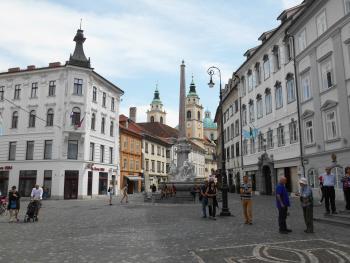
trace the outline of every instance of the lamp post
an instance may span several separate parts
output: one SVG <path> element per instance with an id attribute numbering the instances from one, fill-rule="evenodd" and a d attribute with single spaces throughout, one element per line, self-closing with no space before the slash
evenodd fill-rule
<path id="1" fill-rule="evenodd" d="M 223 116 L 222 94 L 221 73 L 221 72 L 219 68 L 212 66 L 207 71 L 207 72 L 210 76 L 210 81 L 207 85 L 211 88 L 213 88 L 215 84 L 213 81 L 213 75 L 215 74 L 215 70 L 218 72 L 219 76 L 220 84 L 219 89 L 220 87 L 220 91 L 219 95 L 220 101 L 219 105 L 221 114 L 220 123 L 221 129 L 220 133 L 221 133 L 221 167 L 222 189 L 222 196 L 223 202 L 222 209 L 220 215 L 221 216 L 231 216 L 231 214 L 228 207 L 228 187 L 227 182 L 226 167 L 226 163 L 224 141 L 224 137 Z"/>

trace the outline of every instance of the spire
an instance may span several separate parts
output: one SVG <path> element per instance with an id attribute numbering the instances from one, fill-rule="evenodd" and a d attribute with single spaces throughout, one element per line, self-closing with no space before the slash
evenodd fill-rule
<path id="1" fill-rule="evenodd" d="M 156 84 L 156 88 L 154 93 L 154 97 L 152 103 L 153 104 L 161 104 L 160 95 L 158 88 L 158 81 Z"/>
<path id="2" fill-rule="evenodd" d="M 89 68 L 91 67 L 90 63 L 90 59 L 91 58 L 87 59 L 84 53 L 83 47 L 83 43 L 84 43 L 86 39 L 84 36 L 83 31 L 81 28 L 81 23 L 80 25 L 80 29 L 78 29 L 73 41 L 77 42 L 76 43 L 75 49 L 73 55 L 70 55 L 70 57 L 68 63 L 69 65 L 73 65 L 81 67 L 85 67 Z"/>
<path id="3" fill-rule="evenodd" d="M 192 74 L 192 80 L 190 85 L 190 89 L 188 95 L 189 96 L 197 96 L 195 83 L 194 82 L 194 78 Z"/>

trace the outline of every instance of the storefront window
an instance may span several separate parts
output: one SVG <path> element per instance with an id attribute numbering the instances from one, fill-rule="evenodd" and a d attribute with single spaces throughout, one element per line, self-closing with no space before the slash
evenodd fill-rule
<path id="1" fill-rule="evenodd" d="M 35 170 L 22 170 L 20 171 L 19 180 L 19 190 L 20 196 L 25 197 L 30 197 L 32 189 L 35 185 L 36 183 L 37 171 Z"/>
<path id="2" fill-rule="evenodd" d="M 3 196 L 8 194 L 8 186 L 9 172 L 7 171 L 0 171 L 0 196 Z"/>
<path id="3" fill-rule="evenodd" d="M 45 170 L 44 173 L 43 191 L 43 198 L 46 199 L 50 198 L 51 196 L 52 178 L 52 170 Z"/>
<path id="4" fill-rule="evenodd" d="M 108 173 L 100 172 L 99 173 L 99 193 L 97 194 L 101 195 L 105 195 L 107 194 L 108 178 Z"/>

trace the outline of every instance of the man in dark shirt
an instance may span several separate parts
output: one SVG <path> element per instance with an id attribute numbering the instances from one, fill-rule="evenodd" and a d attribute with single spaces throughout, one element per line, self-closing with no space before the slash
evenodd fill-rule
<path id="1" fill-rule="evenodd" d="M 279 182 L 276 188 L 276 206 L 278 210 L 279 214 L 278 220 L 279 222 L 279 232 L 282 234 L 287 234 L 292 231 L 291 230 L 287 228 L 286 221 L 287 216 L 288 212 L 288 208 L 290 205 L 288 193 L 286 188 L 285 185 L 287 181 L 287 178 L 283 176 L 279 180 Z"/>

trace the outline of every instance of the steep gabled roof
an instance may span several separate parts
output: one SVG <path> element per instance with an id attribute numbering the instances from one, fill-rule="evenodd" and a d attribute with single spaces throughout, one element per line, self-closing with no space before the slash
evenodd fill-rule
<path id="1" fill-rule="evenodd" d="M 179 134 L 179 131 L 176 129 L 164 124 L 157 122 L 151 122 L 149 123 L 137 123 L 142 129 L 152 134 L 161 138 L 178 138 Z"/>

